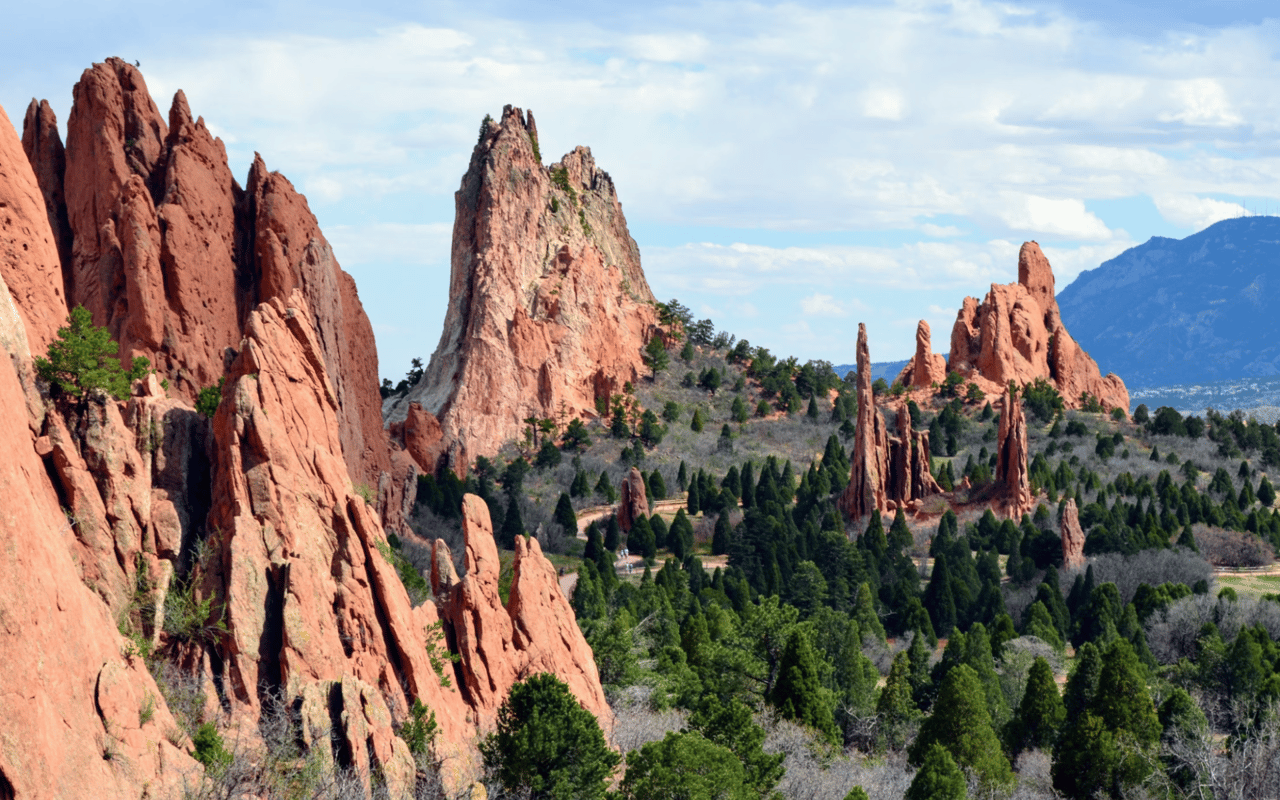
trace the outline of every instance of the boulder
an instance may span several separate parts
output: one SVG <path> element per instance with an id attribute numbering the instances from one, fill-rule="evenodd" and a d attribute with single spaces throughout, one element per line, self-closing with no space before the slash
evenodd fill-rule
<path id="1" fill-rule="evenodd" d="M 519 436 L 528 417 L 597 417 L 596 404 L 648 373 L 641 354 L 645 343 L 658 331 L 654 299 L 640 265 L 639 249 L 630 237 L 612 179 L 596 165 L 589 149 L 579 147 L 548 168 L 536 156 L 537 129 L 532 115 L 507 105 L 500 121 L 486 121 L 455 200 L 457 208 L 453 239 L 449 306 L 441 339 L 419 384 L 387 406 L 386 416 L 392 424 L 406 419 L 414 402 L 437 420 L 443 440 L 419 449 L 427 460 L 444 455 L 453 465 L 459 458 L 494 455 L 502 444 Z M 425 471 L 435 466 L 419 462 Z"/>

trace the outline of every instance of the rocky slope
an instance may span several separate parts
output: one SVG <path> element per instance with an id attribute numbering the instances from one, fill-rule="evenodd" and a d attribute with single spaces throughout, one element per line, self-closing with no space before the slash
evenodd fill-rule
<path id="1" fill-rule="evenodd" d="M 379 768 L 394 796 L 412 780 L 413 761 L 393 730 L 415 697 L 433 709 L 455 785 L 475 766 L 474 735 L 488 724 L 512 682 L 540 670 L 560 674 L 594 713 L 608 715 L 590 651 L 536 543 L 518 549 L 509 603 L 496 602 L 497 557 L 470 560 L 466 581 L 493 586 L 492 595 L 444 587 L 435 600 L 412 606 L 390 557 L 383 519 L 400 520 L 412 505 L 415 468 L 409 455 L 388 447 L 376 401 L 376 355 L 352 281 L 342 273 L 299 194 L 256 159 L 244 191 L 229 176 L 220 145 L 176 96 L 168 125 L 158 117 L 137 71 L 114 58 L 87 71 L 76 91 L 64 172 L 57 167 L 56 127 L 46 105 L 35 104 L 27 116 L 27 150 L 0 109 L 0 320 L 0 399 L 11 412 L 0 423 L 0 581 L 0 662 L 11 666 L 0 712 L 0 797 L 137 797 L 143 786 L 164 797 L 199 779 L 200 769 L 126 629 L 195 673 L 214 699 L 205 712 L 250 740 L 267 696 L 279 696 L 303 715 L 305 731 L 333 732 L 332 755 L 369 778 Z M 168 393 L 153 374 L 125 401 L 53 402 L 34 379 L 30 355 L 41 352 L 78 301 L 125 341 L 124 354 L 151 356 L 171 382 Z M 172 591 L 186 588 L 212 605 L 201 635 L 165 629 L 163 609 Z M 496 553 L 484 503 L 467 499 L 467 551 Z M 189 395 L 210 377 L 226 374 L 220 405 L 212 421 L 194 413 Z M 429 652 L 460 658 L 455 673 L 437 672 Z M 59 230 L 61 196 L 66 198 L 68 229 Z M 468 624 L 487 633 L 479 640 L 458 632 Z M 378 496 L 360 479 L 377 479 Z"/>
<path id="2" fill-rule="evenodd" d="M 414 402 L 439 423 L 413 426 L 426 438 L 405 445 L 423 456 L 419 465 L 430 471 L 445 463 L 458 467 L 477 455 L 493 454 L 501 444 L 520 435 L 525 417 L 596 416 L 596 400 L 621 391 L 625 383 L 647 374 L 640 352 L 658 325 L 652 295 L 641 270 L 638 247 L 629 235 L 613 182 L 595 163 L 588 149 L 580 147 L 547 168 L 537 155 L 537 130 L 532 114 L 507 105 L 500 121 L 486 120 L 456 198 L 449 305 L 441 340 L 420 383 L 404 397 L 389 401 L 384 413 L 392 424 L 405 421 Z"/>
<path id="3" fill-rule="evenodd" d="M 1219 222 L 1181 241 L 1157 236 L 1078 276 L 1058 297 L 1063 322 L 1103 368 L 1122 374 L 1132 388 L 1208 382 L 1280 374 L 1280 323 L 1273 311 L 1280 299 L 1280 282 L 1274 278 L 1280 259 L 1280 217 L 1246 217 Z"/>
<path id="4" fill-rule="evenodd" d="M 1129 396 L 1123 380 L 1114 374 L 1102 375 L 1096 363 L 1073 338 L 1062 321 L 1054 291 L 1055 279 L 1050 264 L 1036 242 L 1025 242 L 1019 252 L 1019 282 L 1002 286 L 993 284 L 985 299 L 965 298 L 952 331 L 946 370 L 960 374 L 968 382 L 973 382 L 988 395 L 1002 396 L 1009 381 L 1022 385 L 1044 378 L 1060 392 L 1067 408 L 1082 408 L 1084 393 L 1099 400 L 1105 408 L 1129 408 Z M 907 387 L 921 390 L 937 377 L 938 357 L 928 353 L 927 327 L 917 334 L 917 353 L 900 373 L 899 380 Z"/>

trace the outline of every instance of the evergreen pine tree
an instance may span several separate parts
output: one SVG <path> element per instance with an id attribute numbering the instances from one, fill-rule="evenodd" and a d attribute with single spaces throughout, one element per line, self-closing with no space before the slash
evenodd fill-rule
<path id="1" fill-rule="evenodd" d="M 691 421 L 690 427 L 693 432 L 698 433 L 703 431 L 705 424 L 704 419 L 702 415 L 701 408 L 695 408 Z"/>
<path id="2" fill-rule="evenodd" d="M 749 417 L 749 413 L 740 395 L 734 398 L 731 408 L 731 419 L 735 422 L 741 424 L 745 423 Z"/>
<path id="3" fill-rule="evenodd" d="M 1177 541 L 1177 546 L 1189 549 L 1193 552 L 1199 552 L 1192 528 L 1192 524 L 1187 524 L 1184 528 Z"/>
<path id="4" fill-rule="evenodd" d="M 578 531 L 577 518 L 568 494 L 561 492 L 552 519 L 563 527 L 565 536 L 569 538 L 576 538 Z"/>
<path id="5" fill-rule="evenodd" d="M 689 484 L 686 501 L 686 506 L 687 510 L 690 515 L 697 515 L 701 510 L 701 502 L 699 481 L 695 477 Z"/>
<path id="6" fill-rule="evenodd" d="M 712 555 L 722 555 L 728 553 L 730 533 L 730 529 L 727 512 L 720 514 L 715 525 L 712 543 Z"/>
<path id="7" fill-rule="evenodd" d="M 815 396 L 811 395 L 805 416 L 811 421 L 816 423 L 818 420 L 818 409 Z"/>
<path id="8" fill-rule="evenodd" d="M 946 638 L 950 636 L 957 623 L 956 608 L 952 591 L 946 554 L 939 554 L 935 560 L 931 577 L 923 597 L 923 605 L 929 613 L 934 630 L 939 637 Z"/>
<path id="9" fill-rule="evenodd" d="M 499 537 L 499 545 L 504 549 L 514 549 L 516 536 L 524 536 L 526 532 L 523 523 L 517 496 L 513 493 L 508 495 L 508 503 L 504 518 L 503 525 Z"/>
<path id="10" fill-rule="evenodd" d="M 656 545 L 655 538 L 647 517 L 643 515 L 638 515 L 627 537 L 627 549 L 641 556 L 648 562 L 656 557 Z"/>
<path id="11" fill-rule="evenodd" d="M 864 637 L 873 636 L 882 642 L 886 642 L 886 632 L 877 614 L 869 584 L 864 582 L 859 587 L 853 617 Z"/>
<path id="12" fill-rule="evenodd" d="M 617 497 L 616 490 L 610 481 L 607 472 L 602 470 L 599 479 L 594 488 L 595 493 L 605 498 L 607 502 L 611 504 L 617 501 Z"/>
<path id="13" fill-rule="evenodd" d="M 649 519 L 649 523 L 653 536 L 656 549 L 667 549 L 671 547 L 668 528 L 664 520 L 660 515 L 655 513 Z M 683 554 L 675 554 L 678 561 L 683 561 Z"/>
<path id="14" fill-rule="evenodd" d="M 1065 688 L 1063 700 L 1068 718 L 1074 719 L 1080 717 L 1092 702 L 1098 690 L 1098 682 L 1102 671 L 1101 655 L 1098 649 L 1092 642 L 1087 642 L 1077 652 L 1074 670 L 1068 680 Z"/>
<path id="15" fill-rule="evenodd" d="M 680 463 L 677 476 L 677 481 L 680 491 L 688 491 L 688 477 L 686 463 L 682 460 Z"/>
<path id="16" fill-rule="evenodd" d="M 740 498 L 744 509 L 750 508 L 754 506 L 755 498 L 755 483 L 754 478 L 753 465 L 751 461 L 746 461 L 743 466 L 740 473 L 740 483 L 741 487 Z"/>
<path id="17" fill-rule="evenodd" d="M 1006 743 L 1010 752 L 1015 756 L 1023 750 L 1037 748 L 1048 751 L 1056 741 L 1067 712 L 1059 693 L 1052 668 L 1044 658 L 1037 657 L 1032 665 L 1022 699 L 1014 716 L 1006 728 Z"/>
<path id="18" fill-rule="evenodd" d="M 908 753 L 911 763 L 920 764 L 931 746 L 936 744 L 948 749 L 958 766 L 972 768 L 983 784 L 992 787 L 1005 787 L 1013 782 L 1013 774 L 992 725 L 981 683 L 976 673 L 966 664 L 961 664 L 948 671 L 943 681 L 933 713 L 921 726 L 920 732 Z"/>
<path id="19" fill-rule="evenodd" d="M 907 651 L 900 651 L 895 657 L 885 684 L 876 705 L 876 713 L 880 722 L 881 746 L 895 750 L 904 746 L 909 739 L 912 728 L 922 715 L 913 698 L 914 692 L 911 679 L 911 665 Z"/>
<path id="20" fill-rule="evenodd" d="M 616 515 L 614 514 L 608 514 L 603 542 L 605 550 L 611 553 L 616 553 L 620 545 L 621 534 Z"/>
<path id="21" fill-rule="evenodd" d="M 905 800 L 965 800 L 967 796 L 967 782 L 964 775 L 947 750 L 937 743 L 931 745 L 925 754 L 919 770 L 913 779 L 905 795 Z"/>
<path id="22" fill-rule="evenodd" d="M 779 663 L 778 676 L 769 699 L 783 717 L 817 730 L 833 743 L 837 741 L 837 733 L 829 694 L 823 687 L 820 672 L 820 657 L 815 650 L 804 628 L 796 627 L 791 632 Z"/>
<path id="23" fill-rule="evenodd" d="M 651 493 L 646 497 L 655 501 L 667 498 L 667 488 L 662 474 L 656 469 L 649 475 L 648 488 Z"/>

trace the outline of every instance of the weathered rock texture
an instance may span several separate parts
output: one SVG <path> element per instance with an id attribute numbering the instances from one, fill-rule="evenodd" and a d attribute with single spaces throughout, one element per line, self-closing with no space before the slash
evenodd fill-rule
<path id="1" fill-rule="evenodd" d="M 231 367 L 223 403 L 214 419 L 215 459 L 213 503 L 208 526 L 217 532 L 217 557 L 207 567 L 201 586 L 225 604 L 230 635 L 221 656 L 220 695 L 238 712 L 252 718 L 260 709 L 262 687 L 276 688 L 343 723 L 346 736 L 373 742 L 368 752 L 382 769 L 405 769 L 403 743 L 391 737 L 392 708 L 404 710 L 415 696 L 433 709 L 441 727 L 441 751 L 462 766 L 475 760 L 468 746 L 477 729 L 491 724 L 512 683 L 537 672 L 553 671 L 567 681 L 588 709 L 606 718 L 608 711 L 589 649 L 537 543 L 518 542 L 510 600 L 504 609 L 498 590 L 500 566 L 486 504 L 474 495 L 464 496 L 463 526 L 467 547 L 465 578 L 458 580 L 444 542 L 436 541 L 431 581 L 438 600 L 413 607 L 387 553 L 386 537 L 373 509 L 353 488 L 342 461 L 337 404 L 305 298 L 295 289 L 288 303 L 276 298 L 251 313 L 241 351 Z M 444 687 L 427 654 L 432 646 L 442 655 L 448 647 L 460 655 L 452 688 Z M 352 709 L 360 710 L 359 736 L 350 732 Z M 339 695 L 348 717 L 333 711 Z"/>
<path id="2" fill-rule="evenodd" d="M 997 460 L 995 480 L 1001 494 L 996 503 L 1010 518 L 1016 519 L 1032 508 L 1034 502 L 1029 479 L 1027 425 L 1021 402 L 1016 397 L 1012 389 L 1008 388 L 1004 396 L 997 441 Z"/>
<path id="3" fill-rule="evenodd" d="M 527 417 L 596 416 L 595 400 L 621 391 L 625 383 L 647 374 L 640 352 L 658 328 L 653 296 L 641 270 L 638 248 L 629 234 L 611 177 L 596 166 L 589 150 L 580 146 L 548 169 L 535 156 L 537 131 L 532 114 L 507 105 L 500 122 L 486 121 L 456 199 L 449 306 L 441 340 L 420 383 L 384 410 L 392 423 L 405 419 L 414 401 L 438 420 L 443 438 L 424 455 L 438 460 L 420 465 L 430 472 L 446 461 L 454 467 L 474 456 L 494 454 L 501 444 L 518 436 Z"/>
<path id="4" fill-rule="evenodd" d="M 1099 400 L 1105 408 L 1121 408 L 1128 412 L 1129 397 L 1123 381 L 1112 373 L 1102 377 L 1096 363 L 1075 343 L 1061 322 L 1054 294 L 1054 277 L 1048 261 L 1035 241 L 1022 245 L 1019 257 L 1019 282 L 1003 286 L 993 285 L 983 302 L 971 297 L 965 299 L 952 332 L 948 369 L 977 384 L 987 394 L 1003 394 L 1009 381 L 1022 385 L 1044 378 L 1060 392 L 1067 407 L 1080 409 L 1084 392 Z"/>
<path id="5" fill-rule="evenodd" d="M 43 348 L 73 305 L 84 305 L 119 343 L 122 360 L 145 355 L 169 385 L 169 395 L 191 402 L 202 387 L 216 384 L 226 371 L 227 349 L 237 347 L 248 315 L 259 303 L 301 289 L 315 318 L 322 352 L 339 406 L 343 455 L 353 480 L 373 488 L 392 467 L 389 444 L 383 431 L 374 338 L 351 278 L 341 270 L 305 201 L 282 175 L 269 172 L 260 157 L 255 159 L 244 190 L 230 173 L 224 146 L 191 111 L 181 90 L 175 95 L 166 122 L 151 97 L 138 69 L 113 57 L 85 71 L 75 88 L 64 154 L 48 103 L 32 104 L 24 124 L 25 153 L 36 175 L 51 235 L 46 252 L 64 254 L 60 268 L 33 272 L 24 280 L 56 295 L 24 304 L 42 335 L 31 346 Z"/>
<path id="6" fill-rule="evenodd" d="M 454 783 L 477 763 L 471 743 L 514 680 L 545 669 L 561 675 L 590 710 L 608 715 L 593 660 L 537 542 L 519 544 L 509 604 L 496 603 L 497 559 L 474 563 L 465 580 L 491 581 L 495 593 L 464 597 L 457 576 L 442 566 L 431 575 L 441 596 L 413 607 L 388 553 L 383 519 L 408 516 L 418 467 L 408 452 L 391 452 L 381 428 L 372 337 L 350 279 L 341 272 L 299 194 L 257 160 L 243 192 L 226 171 L 221 145 L 188 112 L 180 93 L 166 126 L 135 69 L 114 58 L 87 71 L 77 87 L 63 169 L 51 112 L 39 103 L 28 110 L 26 150 L 0 109 L 0 345 L 0 402 L 8 411 L 0 425 L 0 659 L 7 682 L 0 705 L 0 797 L 174 796 L 201 771 L 145 665 L 120 655 L 130 646 L 116 628 L 121 620 L 200 672 L 213 697 L 208 714 L 224 713 L 250 739 L 266 696 L 278 693 L 305 717 L 304 736 L 331 730 L 318 744 L 369 779 L 378 768 L 394 795 L 412 782 L 413 760 L 393 729 L 416 697 L 433 709 L 440 728 L 438 744 Z M 54 404 L 35 387 L 30 358 L 50 341 L 74 302 L 82 302 L 124 342 L 124 356 L 148 355 L 172 383 L 168 394 L 153 374 L 124 403 L 100 398 Z M 226 625 L 226 633 L 185 643 L 162 631 L 162 609 L 172 580 L 188 581 Z M 428 653 L 443 655 L 466 617 L 498 639 L 477 635 L 445 686 Z M 191 409 L 191 393 L 226 373 L 221 403 L 211 422 Z M 469 545 L 495 552 L 489 522 L 471 510 Z M 72 270 L 57 257 L 69 234 Z M 65 189 L 67 227 L 55 233 Z"/>
<path id="7" fill-rule="evenodd" d="M 931 328 L 925 320 L 920 320 L 916 331 L 916 352 L 895 381 L 910 389 L 930 388 L 935 385 L 941 385 L 946 378 L 947 364 L 943 355 L 931 353 Z"/>
<path id="8" fill-rule="evenodd" d="M 463 502 L 463 529 L 466 545 L 466 576 L 447 590 L 445 606 L 446 631 L 461 657 L 459 667 L 465 678 L 467 701 L 482 729 L 491 723 L 512 684 L 538 672 L 553 672 L 568 684 L 582 704 L 608 728 L 611 715 L 600 684 L 591 651 L 575 622 L 573 612 L 560 588 L 555 570 L 543 555 L 537 539 L 517 538 L 513 576 L 508 603 L 504 609 L 498 590 L 500 565 L 487 505 L 480 497 L 467 494 Z M 437 541 L 438 563 L 451 562 L 447 549 Z"/>
<path id="9" fill-rule="evenodd" d="M 1068 498 L 1064 505 L 1061 523 L 1061 534 L 1063 561 L 1063 569 L 1068 570 L 1083 567 L 1085 563 L 1084 551 L 1085 535 L 1079 521 L 1078 510 L 1073 498 Z"/>
<path id="10" fill-rule="evenodd" d="M 67 310 L 57 243 L 51 231 L 41 188 L 29 167 L 23 148 L 6 114 L 0 108 L 0 276 L 9 288 L 0 299 L 0 316 L 6 319 L 7 340 L 2 344 L 7 351 L 25 356 L 44 353 L 59 327 L 66 324 Z M 19 317 L 20 308 L 21 324 L 14 323 Z"/>
<path id="11" fill-rule="evenodd" d="M 75 559 L 77 533 L 59 507 L 59 499 L 33 442 L 28 420 L 22 412 L 25 391 L 9 358 L 0 359 L 0 405 L 11 412 L 0 415 L 0 565 L 0 664 L 4 664 L 5 688 L 0 697 L 0 798 L 137 798 L 143 785 L 155 796 L 178 796 L 185 778 L 199 776 L 200 766 L 188 755 L 190 744 L 180 740 L 175 747 L 168 734 L 177 727 L 143 661 L 122 656 L 124 644 L 111 609 L 83 584 Z M 0 125 L 0 141 L 7 147 L 16 134 Z M 0 290 L 7 299 L 9 291 L 0 275 Z M 9 189 L 6 178 L 0 181 L 0 192 Z M 142 710 L 154 702 L 149 718 Z"/>
<path id="12" fill-rule="evenodd" d="M 641 516 L 648 516 L 649 509 L 643 477 L 637 467 L 631 467 L 620 488 L 618 505 L 616 514 L 619 527 L 623 532 L 629 532 L 637 519 Z"/>
<path id="13" fill-rule="evenodd" d="M 839 501 L 842 512 L 850 519 L 861 519 L 875 510 L 885 512 L 900 508 L 913 510 L 921 499 L 942 491 L 930 473 L 928 431 L 912 431 L 910 416 L 905 403 L 899 405 L 896 415 L 897 437 L 891 437 L 876 405 L 871 384 L 871 364 L 865 326 L 860 323 L 857 344 L 858 388 L 858 415 L 851 469 L 850 481 Z"/>

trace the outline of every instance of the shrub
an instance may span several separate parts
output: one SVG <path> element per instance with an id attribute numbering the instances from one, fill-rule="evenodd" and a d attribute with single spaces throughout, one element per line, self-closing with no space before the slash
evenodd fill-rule
<path id="1" fill-rule="evenodd" d="M 76 399 L 99 391 L 121 400 L 129 395 L 131 381 L 144 377 L 150 370 L 150 363 L 145 357 L 134 358 L 130 371 L 126 372 L 117 360 L 118 344 L 112 340 L 106 328 L 94 326 L 90 312 L 82 306 L 78 306 L 69 313 L 68 326 L 58 329 L 58 338 L 48 346 L 48 359 L 37 357 L 35 361 L 37 376 L 57 392 Z"/>
<path id="2" fill-rule="evenodd" d="M 216 412 L 221 400 L 222 390 L 225 383 L 225 376 L 219 379 L 218 383 L 201 389 L 196 399 L 195 410 L 204 417 L 211 418 Z"/>

